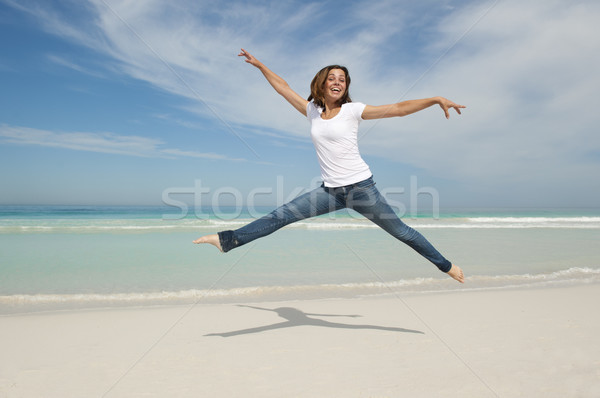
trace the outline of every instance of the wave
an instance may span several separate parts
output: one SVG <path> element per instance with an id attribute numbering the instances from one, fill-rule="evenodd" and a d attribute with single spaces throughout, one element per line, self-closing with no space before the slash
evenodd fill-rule
<path id="1" fill-rule="evenodd" d="M 62 219 L 0 219 L 0 234 L 23 233 L 67 233 L 148 232 L 170 232 L 200 230 L 214 231 L 230 229 L 236 229 L 254 220 L 250 218 L 226 219 L 210 219 L 188 218 L 176 220 L 156 218 L 149 219 Z M 524 229 L 528 228 L 567 229 L 600 229 L 600 217 L 461 217 L 451 218 L 408 218 L 403 220 L 408 224 L 418 229 Z M 361 216 L 330 216 L 313 218 L 288 225 L 287 228 L 324 230 L 362 229 L 379 227 Z"/>
<path id="2" fill-rule="evenodd" d="M 504 227 L 515 228 L 523 227 L 534 228 L 544 227 L 545 228 L 600 228 L 600 217 L 478 217 L 474 218 L 468 218 L 469 223 L 475 226 L 480 226 L 500 228 Z"/>
<path id="3" fill-rule="evenodd" d="M 383 281 L 352 283 L 284 286 L 257 286 L 226 289 L 217 289 L 147 292 L 113 293 L 57 294 L 21 294 L 0 296 L 0 308 L 6 313 L 46 309 L 85 308 L 119 306 L 158 305 L 215 303 L 250 302 L 329 298 L 346 298 L 408 294 L 419 294 L 454 291 L 489 290 L 530 287 L 561 286 L 579 284 L 600 283 L 600 268 L 585 268 L 576 267 L 548 273 L 531 274 L 495 275 L 490 276 L 482 275 L 469 277 L 466 285 L 460 285 L 448 278 L 417 278 L 387 282 Z"/>

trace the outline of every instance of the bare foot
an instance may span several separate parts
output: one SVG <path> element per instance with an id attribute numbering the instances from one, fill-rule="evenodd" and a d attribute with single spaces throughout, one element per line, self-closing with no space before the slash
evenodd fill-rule
<path id="1" fill-rule="evenodd" d="M 464 276 L 463 272 L 461 268 L 453 264 L 452 265 L 451 269 L 446 273 L 454 279 L 461 283 L 464 283 Z"/>
<path id="2" fill-rule="evenodd" d="M 222 248 L 221 247 L 219 238 L 218 234 L 211 234 L 213 235 L 209 235 L 203 236 L 193 241 L 194 244 L 208 243 L 211 244 L 217 248 L 222 252 L 223 252 Z"/>

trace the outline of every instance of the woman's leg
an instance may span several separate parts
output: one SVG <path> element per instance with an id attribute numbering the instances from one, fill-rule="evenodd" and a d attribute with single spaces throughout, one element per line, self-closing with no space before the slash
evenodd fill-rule
<path id="1" fill-rule="evenodd" d="M 448 273 L 453 267 L 452 263 L 442 256 L 426 238 L 418 232 L 401 221 L 375 186 L 374 181 L 363 185 L 359 184 L 353 188 L 348 193 L 346 206 L 355 210 L 379 226 L 394 237 L 411 247 L 435 265 L 442 271 Z"/>
<path id="2" fill-rule="evenodd" d="M 215 235 L 208 235 L 193 242 L 196 243 L 211 243 L 224 252 L 228 252 L 230 250 L 270 234 L 283 227 L 291 223 L 304 219 L 328 213 L 342 208 L 345 206 L 340 202 L 323 187 L 319 187 L 298 197 L 291 201 L 276 209 L 269 214 L 248 224 L 241 228 L 234 231 L 222 231 Z"/>

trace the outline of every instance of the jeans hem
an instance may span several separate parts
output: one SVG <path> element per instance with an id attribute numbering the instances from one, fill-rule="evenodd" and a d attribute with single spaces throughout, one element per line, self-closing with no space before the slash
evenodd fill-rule
<path id="1" fill-rule="evenodd" d="M 219 240 L 221 247 L 222 251 L 225 253 L 236 247 L 235 244 L 235 240 L 233 237 L 233 231 L 229 230 L 227 231 L 218 232 Z"/>
<path id="2" fill-rule="evenodd" d="M 444 265 L 447 265 L 443 268 L 446 268 L 447 266 L 447 270 L 442 269 L 442 267 L 439 267 L 439 268 L 442 272 L 447 273 L 451 270 L 452 266 L 452 263 L 449 261 L 446 262 L 448 263 Z"/>

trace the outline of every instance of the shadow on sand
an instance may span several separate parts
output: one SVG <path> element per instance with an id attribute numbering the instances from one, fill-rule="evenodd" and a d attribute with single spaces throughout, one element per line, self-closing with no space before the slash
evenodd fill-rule
<path id="1" fill-rule="evenodd" d="M 285 320 L 285 321 L 269 325 L 234 331 L 222 333 L 212 333 L 204 336 L 214 336 L 229 337 L 248 334 L 258 333 L 273 330 L 301 326 L 317 326 L 330 328 L 349 329 L 364 329 L 423 334 L 421 331 L 394 327 L 388 327 L 372 325 L 360 325 L 331 322 L 319 319 L 312 318 L 309 316 L 328 317 L 360 317 L 360 315 L 345 315 L 315 314 L 305 313 L 295 308 L 287 307 L 283 307 L 271 309 L 245 305 L 238 305 L 242 307 L 274 312 L 279 316 Z"/>

